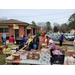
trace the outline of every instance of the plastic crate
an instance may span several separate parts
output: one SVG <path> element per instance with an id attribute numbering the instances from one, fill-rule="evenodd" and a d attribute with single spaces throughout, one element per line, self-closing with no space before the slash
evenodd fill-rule
<path id="1" fill-rule="evenodd" d="M 64 59 L 65 55 L 53 55 L 53 60 L 52 58 L 53 62 L 51 63 L 56 64 L 64 64 Z"/>

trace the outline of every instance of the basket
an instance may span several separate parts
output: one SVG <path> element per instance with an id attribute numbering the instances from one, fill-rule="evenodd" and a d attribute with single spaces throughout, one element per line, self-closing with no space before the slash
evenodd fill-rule
<path id="1" fill-rule="evenodd" d="M 53 60 L 52 58 L 53 62 L 51 63 L 56 64 L 64 64 L 64 59 L 65 55 L 53 55 Z"/>

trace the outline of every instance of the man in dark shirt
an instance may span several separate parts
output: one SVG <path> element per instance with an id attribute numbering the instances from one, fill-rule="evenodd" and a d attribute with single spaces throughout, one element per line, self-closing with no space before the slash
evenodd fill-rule
<path id="1" fill-rule="evenodd" d="M 36 35 L 33 40 L 33 47 L 35 43 L 37 45 L 36 49 L 38 49 L 39 41 L 39 37 Z"/>

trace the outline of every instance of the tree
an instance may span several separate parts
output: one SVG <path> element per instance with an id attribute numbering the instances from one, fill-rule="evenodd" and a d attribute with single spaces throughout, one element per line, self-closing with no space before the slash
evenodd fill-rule
<path id="1" fill-rule="evenodd" d="M 54 29 L 53 27 L 54 32 L 58 32 L 60 28 L 60 25 L 57 23 L 52 24 L 54 25 Z"/>
<path id="2" fill-rule="evenodd" d="M 42 29 L 46 31 L 46 22 L 38 22 L 37 25 L 38 26 L 41 28 L 42 26 Z"/>
<path id="3" fill-rule="evenodd" d="M 68 24 L 64 23 L 62 24 L 61 25 L 59 31 L 64 33 L 65 32 L 69 29 L 67 29 L 67 25 Z"/>
<path id="4" fill-rule="evenodd" d="M 54 25 L 54 32 L 58 32 L 59 30 L 56 25 L 55 27 Z"/>
<path id="5" fill-rule="evenodd" d="M 46 22 L 47 30 L 45 31 L 49 32 L 52 28 L 51 29 L 51 24 L 48 20 L 48 22 Z"/>
<path id="6" fill-rule="evenodd" d="M 32 22 L 32 25 L 35 26 L 36 26 L 36 24 L 33 20 Z"/>
<path id="7" fill-rule="evenodd" d="M 75 29 L 75 13 L 71 15 L 68 20 L 69 21 L 68 28 L 71 29 Z"/>

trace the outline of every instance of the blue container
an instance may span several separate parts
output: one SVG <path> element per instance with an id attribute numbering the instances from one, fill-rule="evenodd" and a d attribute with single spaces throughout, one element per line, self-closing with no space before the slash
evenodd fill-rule
<path id="1" fill-rule="evenodd" d="M 37 45 L 35 43 L 34 46 L 34 51 L 36 49 Z"/>

